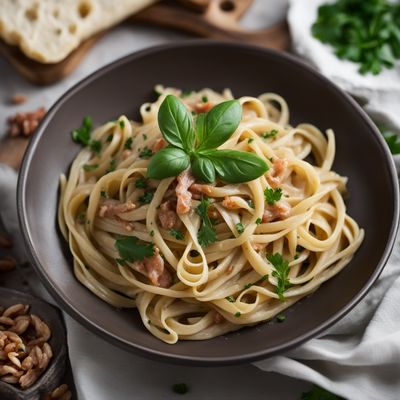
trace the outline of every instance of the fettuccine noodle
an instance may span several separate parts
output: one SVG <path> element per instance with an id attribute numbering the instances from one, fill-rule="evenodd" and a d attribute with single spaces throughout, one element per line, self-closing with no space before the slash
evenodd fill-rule
<path id="1" fill-rule="evenodd" d="M 303 297 L 311 293 L 347 265 L 362 242 L 365 233 L 347 213 L 342 195 L 346 192 L 346 179 L 331 170 L 335 154 L 335 136 L 331 129 L 325 135 L 315 126 L 304 123 L 294 127 L 289 124 L 289 110 L 284 98 L 269 92 L 256 98 L 247 96 L 239 99 L 243 109 L 242 121 L 232 136 L 219 148 L 254 152 L 268 164 L 270 170 L 258 179 L 243 184 L 226 184 L 220 181 L 207 185 L 191 180 L 190 170 L 180 174 L 181 181 L 189 180 L 189 188 L 184 188 L 183 196 L 189 196 L 190 212 L 178 213 L 176 209 L 177 198 L 181 195 L 175 177 L 158 181 L 145 179 L 150 155 L 165 146 L 157 121 L 158 108 L 167 94 L 177 95 L 194 114 L 233 97 L 229 89 L 220 94 L 207 88 L 184 96 L 180 90 L 158 86 L 159 98 L 153 103 L 145 103 L 140 109 L 142 123 L 130 121 L 124 115 L 95 129 L 91 137 L 102 144 L 96 152 L 89 147 L 82 149 L 73 162 L 68 177 L 61 176 L 61 197 L 59 207 L 59 225 L 73 255 L 75 277 L 98 297 L 113 306 L 120 308 L 137 308 L 145 327 L 157 338 L 172 344 L 179 340 L 204 340 L 271 319 Z M 154 243 L 154 256 L 132 262 L 118 262 L 119 255 L 115 243 L 119 237 L 134 237 L 141 243 Z M 202 198 L 210 200 L 209 214 L 216 231 L 218 241 L 202 247 L 197 237 L 202 221 L 196 210 Z M 282 300 L 278 295 L 279 280 L 267 256 L 278 253 L 288 262 L 288 283 Z M 281 189 L 282 198 L 273 204 L 267 203 L 264 193 L 266 188 Z"/>

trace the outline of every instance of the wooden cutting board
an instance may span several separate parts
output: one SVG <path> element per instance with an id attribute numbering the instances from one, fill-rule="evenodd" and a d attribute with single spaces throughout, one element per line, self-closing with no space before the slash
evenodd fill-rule
<path id="1" fill-rule="evenodd" d="M 245 30 L 240 25 L 240 19 L 254 1 L 252 0 L 165 0 L 154 4 L 129 18 L 126 22 L 152 24 L 185 31 L 198 36 L 217 39 L 245 42 L 280 50 L 284 50 L 289 47 L 290 39 L 286 22 L 280 23 L 272 27 L 256 31 Z M 0 51 L 19 72 L 28 80 L 39 85 L 51 84 L 65 77 L 75 69 L 90 49 L 106 32 L 101 32 L 84 42 L 63 61 L 51 64 L 44 64 L 31 59 L 24 55 L 17 46 L 10 46 L 0 40 Z"/>

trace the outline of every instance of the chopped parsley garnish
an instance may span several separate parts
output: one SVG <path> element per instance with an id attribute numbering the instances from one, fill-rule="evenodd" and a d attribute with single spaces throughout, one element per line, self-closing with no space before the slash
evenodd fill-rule
<path id="1" fill-rule="evenodd" d="M 150 149 L 146 146 L 141 150 L 140 154 L 139 152 L 139 157 L 143 159 L 150 158 L 153 154 L 152 150 Z"/>
<path id="2" fill-rule="evenodd" d="M 100 153 L 102 148 L 102 144 L 100 140 L 92 140 L 90 143 L 90 147 L 92 151 L 93 151 L 97 154 L 99 154 Z"/>
<path id="3" fill-rule="evenodd" d="M 397 134 L 389 130 L 388 128 L 381 124 L 379 124 L 378 127 L 384 138 L 392 154 L 400 154 L 400 136 Z"/>
<path id="4" fill-rule="evenodd" d="M 129 137 L 126 141 L 124 145 L 124 149 L 132 150 L 130 149 L 132 149 L 133 137 Z"/>
<path id="5" fill-rule="evenodd" d="M 118 238 L 115 242 L 115 246 L 119 254 L 120 258 L 119 260 L 128 261 L 128 262 L 141 261 L 146 257 L 150 257 L 154 255 L 154 243 L 141 243 L 138 238 L 134 236 L 129 237 L 122 237 Z"/>
<path id="6" fill-rule="evenodd" d="M 202 221 L 202 225 L 197 234 L 198 240 L 200 245 L 205 247 L 206 246 L 217 241 L 216 231 L 214 226 L 211 221 L 208 215 L 208 209 L 210 205 L 210 201 L 206 198 L 202 198 L 200 203 L 196 209 L 197 214 L 201 217 Z"/>
<path id="7" fill-rule="evenodd" d="M 237 312 L 233 315 L 236 317 L 240 317 L 241 316 L 241 312 L 237 311 L 239 312 Z"/>
<path id="8" fill-rule="evenodd" d="M 245 228 L 243 224 L 241 223 L 237 223 L 235 226 L 238 233 L 241 234 L 244 232 Z"/>
<path id="9" fill-rule="evenodd" d="M 147 204 L 151 203 L 152 200 L 154 195 L 154 192 L 146 192 L 141 196 L 139 198 L 139 202 L 143 204 Z"/>
<path id="10" fill-rule="evenodd" d="M 267 273 L 265 276 L 264 274 L 261 278 L 261 281 L 263 281 L 267 280 L 268 276 Z"/>
<path id="11" fill-rule="evenodd" d="M 153 237 L 154 235 L 154 230 L 151 230 L 150 232 L 150 236 Z"/>
<path id="12" fill-rule="evenodd" d="M 253 286 L 253 283 L 249 283 L 245 285 L 244 284 L 244 289 L 248 289 Z"/>
<path id="13" fill-rule="evenodd" d="M 253 142 L 254 140 L 254 138 L 249 138 L 248 141 L 249 144 Z"/>
<path id="14" fill-rule="evenodd" d="M 177 393 L 178 394 L 185 394 L 187 393 L 189 389 L 187 385 L 184 383 L 177 383 L 179 384 L 174 384 L 172 387 L 173 392 Z"/>
<path id="15" fill-rule="evenodd" d="M 147 188 L 148 184 L 148 180 L 146 178 L 142 177 L 140 178 L 138 178 L 135 182 L 135 186 L 136 188 L 140 188 L 144 189 Z"/>
<path id="16" fill-rule="evenodd" d="M 264 191 L 264 193 L 265 199 L 269 205 L 273 205 L 273 204 L 281 199 L 282 195 L 282 189 L 280 188 L 274 189 L 270 188 L 266 188 Z"/>
<path id="17" fill-rule="evenodd" d="M 99 164 L 84 164 L 83 167 L 84 170 L 88 172 L 90 172 L 96 170 L 99 166 Z"/>
<path id="18" fill-rule="evenodd" d="M 92 118 L 88 116 L 84 117 L 84 118 L 80 128 L 77 128 L 72 131 L 72 137 L 74 141 L 81 144 L 86 146 L 89 145 L 91 138 L 92 122 Z"/>
<path id="19" fill-rule="evenodd" d="M 379 74 L 383 68 L 393 68 L 400 57 L 400 5 L 398 1 L 394 2 L 385 0 L 339 0 L 330 4 L 324 4 L 319 7 L 317 19 L 311 28 L 313 36 L 323 43 L 331 45 L 338 58 L 348 60 L 359 64 L 359 74 L 366 74 L 370 72 L 375 75 Z"/>
<path id="20" fill-rule="evenodd" d="M 182 231 L 174 229 L 173 227 L 172 229 L 170 229 L 169 233 L 178 240 L 182 240 L 184 239 L 184 235 Z"/>
<path id="21" fill-rule="evenodd" d="M 123 129 L 124 129 L 125 125 L 125 121 L 124 120 L 120 120 L 119 123 L 120 128 Z"/>
<path id="22" fill-rule="evenodd" d="M 313 385 L 310 391 L 306 392 L 303 392 L 300 400 L 344 400 L 343 398 L 336 395 L 332 393 L 327 390 L 320 387 L 316 385 Z"/>
<path id="23" fill-rule="evenodd" d="M 248 199 L 247 202 L 250 208 L 254 209 L 255 208 L 254 203 L 252 199 Z"/>
<path id="24" fill-rule="evenodd" d="M 100 196 L 104 198 L 108 198 L 108 193 L 104 190 L 103 189 L 100 193 Z"/>
<path id="25" fill-rule="evenodd" d="M 141 135 L 143 136 L 143 140 L 146 141 L 148 137 L 147 136 L 146 134 Z"/>
<path id="26" fill-rule="evenodd" d="M 232 296 L 228 296 L 224 298 L 229 302 L 234 303 L 236 301 L 234 297 Z"/>
<path id="27" fill-rule="evenodd" d="M 274 267 L 274 271 L 272 271 L 272 276 L 277 278 L 277 283 L 276 292 L 278 296 L 281 301 L 285 301 L 284 293 L 291 285 L 288 277 L 289 269 L 289 265 L 288 261 L 284 260 L 280 253 L 276 253 L 272 255 L 267 255 L 267 259 Z"/>
<path id="28" fill-rule="evenodd" d="M 267 131 L 262 134 L 262 137 L 265 139 L 271 138 L 275 138 L 278 133 L 279 133 L 279 131 L 275 129 L 270 130 L 272 131 Z"/>
<path id="29" fill-rule="evenodd" d="M 108 136 L 106 139 L 106 142 L 111 142 L 113 138 L 113 134 L 111 134 L 109 135 Z"/>
<path id="30" fill-rule="evenodd" d="M 201 99 L 203 103 L 207 103 L 208 101 L 208 97 L 206 96 L 202 96 L 202 98 Z"/>
<path id="31" fill-rule="evenodd" d="M 109 167 L 106 171 L 107 173 L 115 171 L 116 167 L 116 161 L 117 160 L 113 159 L 110 161 L 110 165 Z"/>
<path id="32" fill-rule="evenodd" d="M 259 225 L 262 223 L 262 219 L 261 218 L 257 218 L 255 222 L 258 226 Z"/>
<path id="33" fill-rule="evenodd" d="M 280 323 L 285 321 L 286 317 L 286 316 L 282 314 L 278 314 L 276 318 L 279 323 L 280 321 Z"/>

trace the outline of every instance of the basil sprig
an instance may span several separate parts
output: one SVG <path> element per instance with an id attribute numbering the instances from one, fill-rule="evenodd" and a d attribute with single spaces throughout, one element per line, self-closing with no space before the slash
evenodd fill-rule
<path id="1" fill-rule="evenodd" d="M 168 95 L 160 106 L 158 117 L 159 128 L 164 138 L 169 144 L 169 146 L 157 152 L 151 159 L 148 165 L 147 174 L 150 179 L 162 179 L 176 176 L 190 166 L 195 179 L 210 183 L 215 182 L 217 175 L 221 180 L 231 183 L 239 183 L 246 182 L 256 179 L 268 170 L 268 165 L 257 154 L 233 150 L 217 150 L 217 148 L 229 139 L 239 125 L 241 118 L 242 111 L 240 103 L 236 100 L 225 101 L 215 106 L 208 112 L 197 115 L 196 121 L 183 103 L 176 96 Z"/>

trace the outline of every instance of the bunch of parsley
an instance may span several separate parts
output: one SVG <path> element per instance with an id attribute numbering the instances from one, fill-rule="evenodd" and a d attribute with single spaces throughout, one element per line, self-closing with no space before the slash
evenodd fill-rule
<path id="1" fill-rule="evenodd" d="M 339 0 L 332 4 L 325 4 L 319 7 L 317 20 L 312 27 L 312 35 L 322 42 L 333 46 L 335 53 L 339 58 L 349 60 L 360 64 L 359 73 L 365 74 L 370 72 L 375 75 L 379 74 L 384 67 L 393 69 L 396 59 L 400 59 L 400 3 L 391 3 L 386 0 Z"/>

